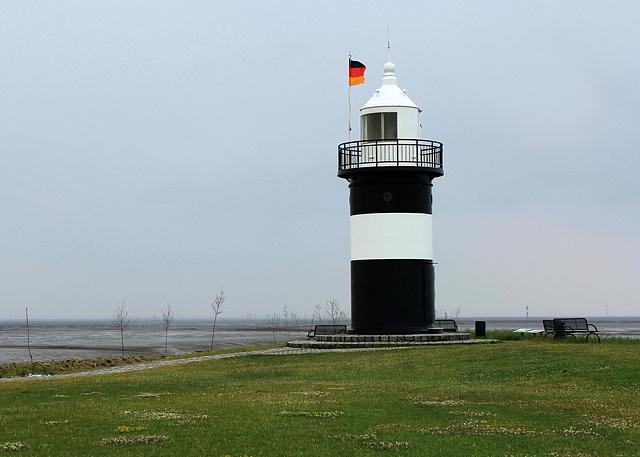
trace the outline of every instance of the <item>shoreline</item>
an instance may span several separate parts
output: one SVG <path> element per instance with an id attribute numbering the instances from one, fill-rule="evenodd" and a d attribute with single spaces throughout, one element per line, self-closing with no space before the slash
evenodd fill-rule
<path id="1" fill-rule="evenodd" d="M 17 362 L 0 364 L 0 378 L 10 379 L 23 378 L 29 377 L 29 375 L 47 375 L 60 374 L 77 370 L 87 370 L 103 368 L 108 368 L 156 361 L 168 358 L 168 356 L 150 355 L 152 356 L 128 356 L 97 358 L 57 360 L 26 362 Z"/>
<path id="2" fill-rule="evenodd" d="M 121 344 L 119 336 L 108 321 L 31 321 L 30 346 L 34 362 L 115 358 L 121 355 Z M 312 328 L 311 322 L 301 318 L 296 324 L 290 320 L 287 326 L 282 320 L 277 329 L 266 326 L 261 322 L 250 322 L 245 319 L 230 319 L 217 322 L 213 350 L 237 349 L 247 347 L 281 344 L 287 341 L 305 339 L 308 330 Z M 172 356 L 210 351 L 212 330 L 210 320 L 183 320 L 174 322 L 168 333 L 167 356 Z M 125 333 L 124 351 L 127 357 L 147 357 L 165 354 L 165 334 L 158 322 L 138 321 L 132 323 Z M 0 364 L 30 363 L 25 325 L 21 322 L 0 321 Z M 589 318 L 598 328 L 602 338 L 614 337 L 640 339 L 640 317 L 632 318 Z M 509 319 L 491 319 L 486 318 L 486 331 L 500 330 L 509 331 L 519 328 L 542 328 L 542 322 L 539 318 Z M 476 320 L 468 318 L 456 318 L 459 331 L 473 331 Z"/>

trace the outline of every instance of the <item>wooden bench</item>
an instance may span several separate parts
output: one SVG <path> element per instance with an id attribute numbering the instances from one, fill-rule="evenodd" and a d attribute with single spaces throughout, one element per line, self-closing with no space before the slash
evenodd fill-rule
<path id="1" fill-rule="evenodd" d="M 314 329 L 309 331 L 307 335 L 307 339 L 314 339 L 318 335 L 327 335 L 342 334 L 346 334 L 347 327 L 346 325 L 332 324 L 326 325 L 316 325 Z"/>
<path id="2" fill-rule="evenodd" d="M 556 318 L 552 320 L 543 320 L 543 323 L 545 334 L 553 334 L 555 339 L 564 338 L 568 335 L 575 337 L 576 334 L 586 334 L 585 342 L 588 342 L 588 338 L 593 335 L 600 343 L 600 338 L 597 327 L 593 324 L 588 323 L 585 318 Z"/>
<path id="3" fill-rule="evenodd" d="M 443 332 L 452 332 L 454 333 L 458 331 L 458 327 L 456 321 L 453 319 L 435 319 L 434 324 L 437 327 L 442 328 Z"/>

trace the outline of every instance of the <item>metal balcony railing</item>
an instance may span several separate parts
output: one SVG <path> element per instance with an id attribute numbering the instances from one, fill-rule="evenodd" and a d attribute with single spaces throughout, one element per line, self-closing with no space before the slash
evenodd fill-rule
<path id="1" fill-rule="evenodd" d="M 443 165 L 443 146 L 441 142 L 419 139 L 398 139 L 394 140 L 362 140 L 343 143 L 338 146 L 338 172 L 357 168 L 376 167 L 409 166 L 442 169 Z"/>

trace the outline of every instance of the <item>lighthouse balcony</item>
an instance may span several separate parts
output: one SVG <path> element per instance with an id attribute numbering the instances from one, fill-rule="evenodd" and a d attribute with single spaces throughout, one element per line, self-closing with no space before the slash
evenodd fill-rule
<path id="1" fill-rule="evenodd" d="M 385 139 L 383 140 L 362 140 L 343 143 L 338 146 L 338 176 L 344 177 L 349 174 L 349 170 L 379 167 L 418 167 L 428 169 L 424 171 L 439 175 L 443 175 L 443 146 L 441 142 L 419 139 Z"/>

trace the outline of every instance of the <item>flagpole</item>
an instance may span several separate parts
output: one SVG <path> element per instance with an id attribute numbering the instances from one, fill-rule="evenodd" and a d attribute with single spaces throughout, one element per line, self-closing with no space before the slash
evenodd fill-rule
<path id="1" fill-rule="evenodd" d="M 351 118 L 351 104 L 350 100 L 351 90 L 351 84 L 349 84 L 348 95 L 348 142 L 350 142 L 351 126 L 351 122 L 350 124 Z M 349 58 L 348 67 L 350 70 L 351 64 L 351 54 L 349 51 L 348 58 Z"/>

